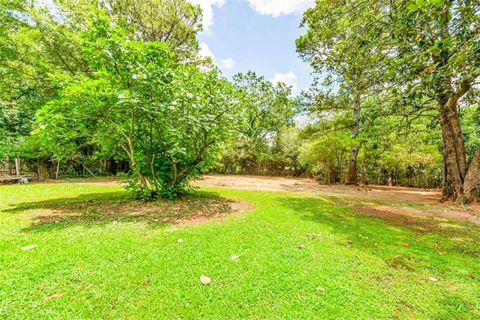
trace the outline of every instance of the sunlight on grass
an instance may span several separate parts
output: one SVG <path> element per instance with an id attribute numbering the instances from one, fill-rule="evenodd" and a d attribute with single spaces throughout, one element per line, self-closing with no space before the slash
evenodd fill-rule
<path id="1" fill-rule="evenodd" d="M 42 207 L 42 203 L 60 202 L 63 206 L 68 199 L 109 199 L 114 203 L 123 197 L 123 190 L 117 185 L 82 184 L 39 184 L 23 186 L 0 186 L 1 209 L 0 220 L 0 317 L 11 319 L 66 318 L 219 318 L 317 318 L 328 319 L 349 318 L 400 319 L 414 317 L 421 319 L 474 319 L 480 317 L 479 227 L 465 223 L 459 228 L 443 222 L 425 227 L 426 231 L 418 232 L 415 225 L 404 225 L 358 214 L 330 199 L 283 192 L 263 192 L 208 189 L 224 197 L 251 202 L 257 210 L 189 227 L 175 227 L 170 224 L 153 225 L 141 220 L 129 221 L 113 220 L 63 221 L 32 228 L 36 210 L 56 210 Z M 206 287 L 199 282 L 202 275 L 209 276 L 213 282 Z M 81 214 L 95 215 L 91 208 L 75 207 Z M 31 244 L 37 247 L 21 250 Z"/>

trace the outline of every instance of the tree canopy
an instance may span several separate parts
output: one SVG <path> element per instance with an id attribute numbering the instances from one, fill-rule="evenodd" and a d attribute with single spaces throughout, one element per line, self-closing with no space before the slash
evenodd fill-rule
<path id="1" fill-rule="evenodd" d="M 177 197 L 188 190 L 188 182 L 200 173 L 209 172 L 312 176 L 325 183 L 386 184 L 420 187 L 442 187 L 445 199 L 452 198 L 460 202 L 474 201 L 480 195 L 480 119 L 478 102 L 480 69 L 480 3 L 468 0 L 398 0 L 390 1 L 319 0 L 304 12 L 301 26 L 304 33 L 296 40 L 297 52 L 314 69 L 312 86 L 301 93 L 282 83 L 276 84 L 251 70 L 226 78 L 212 60 L 199 56 L 198 34 L 202 29 L 202 9 L 186 0 L 110 0 L 50 1 L 0 0 L 0 158 L 23 157 L 26 169 L 36 172 L 38 178 L 123 173 L 137 198 Z"/>
<path id="2" fill-rule="evenodd" d="M 320 1 L 315 6 L 305 12 L 303 23 L 308 32 L 297 40 L 298 52 L 319 72 L 329 71 L 338 76 L 338 86 L 333 88 L 339 95 L 346 89 L 352 91 L 352 81 L 358 93 L 363 94 L 364 100 L 348 102 L 356 112 L 355 119 L 359 118 L 359 108 L 378 100 L 370 112 L 382 117 L 395 115 L 406 119 L 400 124 L 409 126 L 419 121 L 428 124 L 432 116 L 441 135 L 444 164 L 443 190 L 445 198 L 452 196 L 459 201 L 469 201 L 478 196 L 480 180 L 478 164 L 480 151 L 473 155 L 468 165 L 460 108 L 472 108 L 471 98 L 477 94 L 476 84 L 479 76 L 480 64 L 479 3 L 472 1 L 428 0 L 422 1 Z"/>

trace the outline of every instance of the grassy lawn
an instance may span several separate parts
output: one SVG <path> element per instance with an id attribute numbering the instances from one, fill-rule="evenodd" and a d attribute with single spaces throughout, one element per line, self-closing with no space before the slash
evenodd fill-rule
<path id="1" fill-rule="evenodd" d="M 129 218 L 123 207 L 134 208 L 120 187 L 112 184 L 65 183 L 0 186 L 0 319 L 80 319 L 91 318 L 114 319 L 223 319 L 227 318 L 288 319 L 480 319 L 480 228 L 472 224 L 433 220 L 403 223 L 394 219 L 385 220 L 358 214 L 350 207 L 336 203 L 335 199 L 296 193 L 240 191 L 221 189 L 209 191 L 231 199 L 247 201 L 255 206 L 255 210 L 245 213 L 232 213 L 222 220 L 216 219 L 189 226 L 172 226 L 176 214 L 168 209 L 176 203 L 162 203 L 160 214 L 152 211 Z M 202 202 L 197 200 L 174 208 L 189 216 Z M 199 280 L 202 275 L 210 277 L 213 283 L 205 287 Z M 221 200 L 204 195 L 205 199 L 222 207 Z M 240 255 L 239 259 L 232 261 L 231 255 Z"/>

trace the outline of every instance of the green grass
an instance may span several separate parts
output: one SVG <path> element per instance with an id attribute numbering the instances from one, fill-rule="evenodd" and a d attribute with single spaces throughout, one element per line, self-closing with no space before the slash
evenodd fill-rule
<path id="1" fill-rule="evenodd" d="M 192 226 L 174 228 L 167 223 L 151 223 L 151 219 L 90 219 L 100 213 L 81 207 L 78 203 L 94 203 L 99 199 L 117 202 L 125 198 L 120 187 L 113 185 L 67 183 L 0 186 L 0 319 L 83 319 L 90 318 L 113 319 L 245 319 L 480 319 L 480 228 L 471 224 L 429 220 L 403 226 L 401 221 L 387 221 L 355 213 L 352 208 L 336 204 L 333 200 L 304 194 L 224 190 L 207 190 L 218 192 L 221 196 L 250 202 L 257 207 L 254 211 Z M 70 219 L 38 224 L 35 217 L 49 213 L 64 214 L 65 204 L 77 203 L 73 208 L 83 219 Z M 199 279 L 202 274 L 212 278 L 211 286 L 201 286 Z M 36 249 L 25 251 L 21 248 L 33 244 L 37 245 Z M 241 255 L 238 261 L 230 261 L 231 255 Z M 323 293 L 316 292 L 319 287 L 326 289 Z M 438 278 L 437 282 L 430 281 L 429 277 Z"/>

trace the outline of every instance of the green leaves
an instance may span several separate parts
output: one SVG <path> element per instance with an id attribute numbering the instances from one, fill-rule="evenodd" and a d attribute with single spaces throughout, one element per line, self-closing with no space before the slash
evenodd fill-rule
<path id="1" fill-rule="evenodd" d="M 84 42 L 82 48 L 88 63 L 96 72 L 73 77 L 57 97 L 41 109 L 37 124 L 40 135 L 66 153 L 75 151 L 62 146 L 72 145 L 81 149 L 88 146 L 120 152 L 129 160 L 131 169 L 129 188 L 141 199 L 151 199 L 159 196 L 176 197 L 185 192 L 189 179 L 196 174 L 203 163 L 207 162 L 213 157 L 219 146 L 229 135 L 234 107 L 231 99 L 233 91 L 231 85 L 214 71 L 203 72 L 193 65 L 179 63 L 175 55 L 165 43 L 132 41 L 118 26 L 112 24 L 105 14 L 99 12 L 92 18 L 91 29 L 83 33 Z M 54 143 L 50 137 L 59 137 Z"/>

